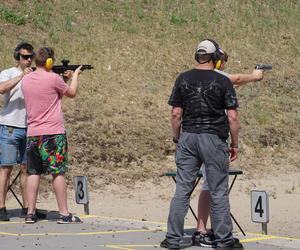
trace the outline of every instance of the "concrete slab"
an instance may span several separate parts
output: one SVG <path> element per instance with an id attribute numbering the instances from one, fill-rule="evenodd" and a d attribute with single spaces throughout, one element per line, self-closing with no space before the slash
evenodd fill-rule
<path id="1" fill-rule="evenodd" d="M 0 222 L 0 249 L 11 249 L 15 250 L 34 249 L 52 250 L 53 249 L 64 249 L 77 250 L 86 249 L 97 250 L 102 249 L 107 250 L 111 249 L 134 250 L 159 248 L 160 242 L 164 239 L 166 230 L 166 224 L 161 222 L 143 221 L 120 218 L 115 218 L 100 216 L 80 216 L 84 220 L 84 224 L 62 225 L 56 224 L 57 212 L 53 211 L 47 214 L 47 220 L 39 221 L 32 225 L 24 223 L 24 219 L 17 218 L 19 211 L 11 210 L 11 221 L 7 222 Z M 246 238 L 237 232 L 235 236 L 243 243 L 245 250 L 291 250 L 300 249 L 300 239 L 288 238 L 284 237 L 247 233 Z M 186 229 L 188 238 L 194 229 Z M 199 247 L 192 247 L 189 249 L 199 249 Z M 200 248 L 204 250 L 210 248 Z"/>

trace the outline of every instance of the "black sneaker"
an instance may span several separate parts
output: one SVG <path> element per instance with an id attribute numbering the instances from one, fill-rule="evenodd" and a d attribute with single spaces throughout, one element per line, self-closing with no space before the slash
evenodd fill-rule
<path id="1" fill-rule="evenodd" d="M 213 234 L 208 233 L 204 233 L 196 231 L 192 236 L 193 244 L 194 246 L 198 246 L 210 248 L 216 247 L 216 243 L 215 243 Z"/>
<path id="2" fill-rule="evenodd" d="M 163 248 L 171 249 L 173 250 L 178 249 L 182 249 L 192 246 L 192 241 L 191 241 L 188 239 L 186 239 L 180 240 L 179 244 L 175 244 L 169 243 L 167 239 L 165 239 L 161 242 L 160 247 Z"/>
<path id="3" fill-rule="evenodd" d="M 222 246 L 217 246 L 216 250 L 242 250 L 244 249 L 242 244 L 240 243 L 239 239 L 235 238 L 234 238 L 232 243 L 228 245 Z"/>
<path id="4" fill-rule="evenodd" d="M 79 224 L 84 222 L 79 218 L 80 217 L 75 216 L 70 213 L 68 214 L 70 215 L 65 216 L 60 214 L 59 217 L 58 221 L 57 219 L 57 224 Z"/>
<path id="5" fill-rule="evenodd" d="M 0 208 L 0 221 L 9 221 L 10 220 L 7 212 L 6 207 L 2 207 L 4 208 Z"/>
<path id="6" fill-rule="evenodd" d="M 180 249 L 179 247 L 179 243 L 178 245 L 172 244 L 167 241 L 167 239 L 165 239 L 161 242 L 160 246 L 161 248 L 174 249 Z"/>
<path id="7" fill-rule="evenodd" d="M 37 217 L 36 214 L 27 214 L 26 218 L 25 219 L 25 223 L 28 224 L 33 224 L 37 221 Z"/>

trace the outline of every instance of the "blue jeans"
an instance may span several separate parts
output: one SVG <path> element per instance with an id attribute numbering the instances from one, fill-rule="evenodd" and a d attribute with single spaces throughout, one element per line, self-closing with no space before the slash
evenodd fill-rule
<path id="1" fill-rule="evenodd" d="M 13 126 L 0 125 L 0 144 L 1 152 L 0 159 L 1 163 L 0 166 L 10 166 L 15 165 L 19 163 L 26 164 L 27 160 L 26 159 L 26 135 L 27 129 L 25 128 L 11 127 Z"/>

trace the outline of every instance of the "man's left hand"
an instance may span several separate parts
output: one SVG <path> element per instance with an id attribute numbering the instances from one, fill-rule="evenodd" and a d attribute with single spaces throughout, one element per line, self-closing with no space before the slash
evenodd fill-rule
<path id="1" fill-rule="evenodd" d="M 24 69 L 23 72 L 23 76 L 34 71 L 32 69 L 31 67 L 28 67 Z"/>
<path id="2" fill-rule="evenodd" d="M 66 70 L 63 75 L 64 79 L 67 79 L 68 80 L 72 78 L 73 76 L 73 71 L 71 70 Z"/>
<path id="3" fill-rule="evenodd" d="M 239 151 L 238 148 L 230 147 L 229 151 L 230 149 L 230 160 L 231 162 L 237 159 L 238 151 Z"/>

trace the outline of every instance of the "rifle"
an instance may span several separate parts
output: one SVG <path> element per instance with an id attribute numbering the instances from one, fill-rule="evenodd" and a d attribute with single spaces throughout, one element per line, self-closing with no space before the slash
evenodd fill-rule
<path id="1" fill-rule="evenodd" d="M 62 63 L 62 65 L 54 65 L 52 68 L 52 70 L 53 72 L 61 75 L 62 74 L 66 71 L 69 70 L 75 71 L 80 65 L 69 65 L 70 60 L 65 60 L 65 59 L 61 61 Z M 82 71 L 87 70 L 93 69 L 93 66 L 92 66 L 88 64 L 82 64 L 82 68 L 81 69 Z M 32 67 L 33 71 L 37 68 L 33 67 Z"/>
<path id="2" fill-rule="evenodd" d="M 258 69 L 266 71 L 267 70 L 272 70 L 272 65 L 268 64 L 257 64 L 255 67 L 255 69 Z"/>

